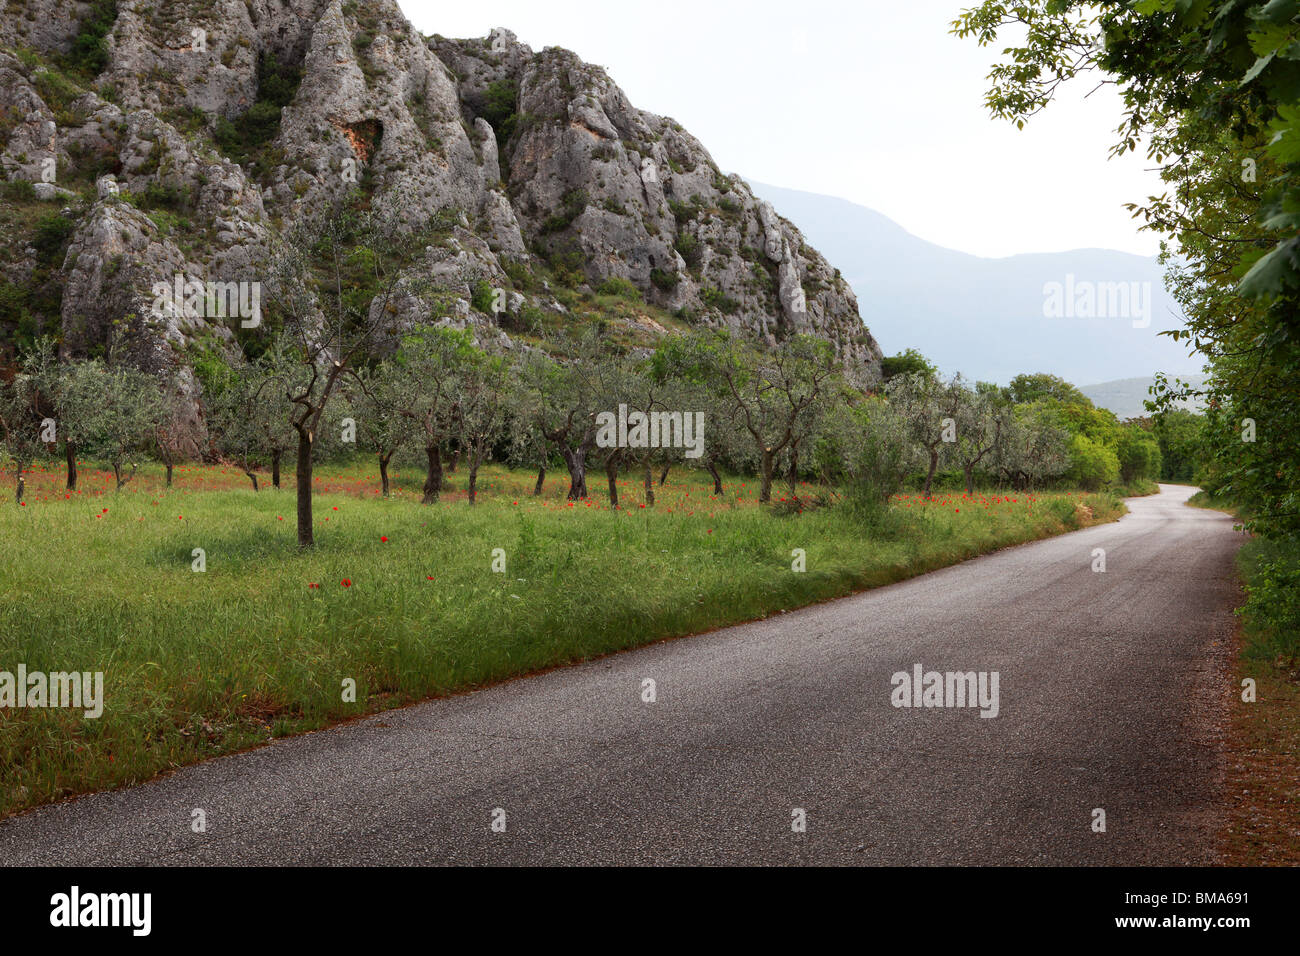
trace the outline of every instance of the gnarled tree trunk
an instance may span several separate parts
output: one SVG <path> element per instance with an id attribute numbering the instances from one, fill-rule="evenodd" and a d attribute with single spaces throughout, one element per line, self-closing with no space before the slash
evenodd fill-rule
<path id="1" fill-rule="evenodd" d="M 570 475 L 570 487 L 567 496 L 568 500 L 574 501 L 584 499 L 588 496 L 586 481 L 585 462 L 586 448 L 581 446 L 576 450 L 562 445 L 561 451 Z"/>
<path id="2" fill-rule="evenodd" d="M 296 468 L 297 534 L 299 547 L 304 549 L 314 547 L 314 537 L 312 507 L 313 438 L 311 432 L 305 427 L 294 426 L 299 430 L 299 437 Z"/>
<path id="3" fill-rule="evenodd" d="M 428 505 L 437 501 L 443 486 L 443 471 L 440 450 L 437 442 L 426 446 L 427 465 L 426 470 L 426 479 L 423 489 L 422 504 Z"/>
<path id="4" fill-rule="evenodd" d="M 611 454 L 606 458 L 605 465 L 608 487 L 610 505 L 612 509 L 618 509 L 618 499 L 617 478 L 619 461 L 616 454 Z"/>
<path id="5" fill-rule="evenodd" d="M 931 489 L 933 478 L 936 472 L 939 456 L 937 450 L 931 449 L 929 452 L 929 466 L 923 492 L 923 498 L 929 499 L 931 493 Z"/>
<path id="6" fill-rule="evenodd" d="M 705 460 L 705 466 L 712 477 L 714 482 L 714 495 L 720 495 L 724 494 L 724 490 L 721 477 L 714 461 L 710 458 Z"/>
<path id="7" fill-rule="evenodd" d="M 770 503 L 775 455 L 771 449 L 764 449 L 761 455 L 760 474 L 760 490 L 759 503 Z"/>

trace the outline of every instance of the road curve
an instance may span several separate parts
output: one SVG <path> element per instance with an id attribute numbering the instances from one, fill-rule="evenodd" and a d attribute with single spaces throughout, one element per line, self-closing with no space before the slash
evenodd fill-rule
<path id="1" fill-rule="evenodd" d="M 857 596 L 384 714 L 195 766 L 138 787 L 43 808 L 0 824 L 0 858 L 8 864 L 850 864 L 1211 864 L 1224 761 L 1220 732 L 1231 690 L 1233 556 L 1241 540 L 1228 516 L 1185 506 L 1192 489 L 1164 485 L 1160 495 L 1132 500 L 1123 520 L 1000 552 Z M 895 708 L 891 674 L 924 670 L 999 673 L 999 714 L 988 720 L 973 708 Z M 191 831 L 192 810 L 205 810 L 207 832 Z M 1105 549 L 1106 573 L 1093 571 L 1096 548 Z M 655 681 L 655 702 L 642 701 L 646 678 Z M 1105 811 L 1106 832 L 1093 831 L 1096 808 Z M 504 833 L 491 828 L 496 809 L 504 811 Z M 807 830 L 795 832 L 796 810 L 803 810 Z"/>

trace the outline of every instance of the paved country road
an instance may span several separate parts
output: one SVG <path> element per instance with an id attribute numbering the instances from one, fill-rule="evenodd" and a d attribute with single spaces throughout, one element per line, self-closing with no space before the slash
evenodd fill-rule
<path id="1" fill-rule="evenodd" d="M 1233 555 L 1241 540 L 1224 514 L 1186 507 L 1192 489 L 1164 485 L 1159 496 L 1132 500 L 1122 521 L 1011 549 L 853 597 L 380 715 L 183 770 L 143 786 L 46 808 L 0 824 L 0 859 L 7 864 L 799 864 L 1211 864 L 1224 758 L 1220 730 L 1236 678 L 1229 671 L 1234 597 Z M 999 672 L 999 715 L 983 719 L 975 708 L 895 708 L 891 674 L 924 670 Z M 206 812 L 207 833 L 191 832 L 192 810 Z M 1106 832 L 1092 832 L 1094 807 L 1106 810 Z M 806 811 L 807 832 L 792 832 L 794 809 Z M 1092 571 L 1095 548 L 1105 548 L 1106 573 Z M 505 833 L 490 829 L 495 808 L 505 812 Z M 646 678 L 655 680 L 656 702 L 641 699 Z"/>

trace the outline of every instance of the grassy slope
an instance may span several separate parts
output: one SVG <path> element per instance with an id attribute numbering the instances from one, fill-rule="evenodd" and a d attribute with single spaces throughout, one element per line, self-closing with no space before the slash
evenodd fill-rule
<path id="1" fill-rule="evenodd" d="M 1220 836 L 1223 862 L 1230 865 L 1300 865 L 1300 676 L 1269 651 L 1269 636 L 1262 633 L 1257 623 L 1246 617 L 1238 629 L 1237 674 L 1257 680 L 1255 703 L 1242 702 L 1240 687 L 1233 687 L 1226 791 L 1228 803 Z M 1261 554 L 1261 543 L 1251 539 L 1239 551 L 1238 562 L 1244 582 L 1248 585 Z M 1200 492 L 1188 503 L 1241 516 L 1232 502 Z"/>
<path id="2" fill-rule="evenodd" d="M 1117 517 L 1124 507 L 1114 496 L 1026 495 L 898 499 L 872 530 L 851 522 L 841 507 L 781 516 L 757 509 L 753 483 L 732 485 L 720 501 L 698 473 L 675 471 L 654 509 L 644 509 L 635 479 L 623 485 L 624 511 L 613 512 L 601 501 L 568 505 L 558 475 L 540 500 L 527 496 L 533 476 L 492 468 L 481 481 L 484 496 L 472 510 L 457 491 L 432 508 L 418 506 L 419 474 L 403 471 L 392 500 L 379 499 L 374 476 L 361 467 L 318 471 L 317 550 L 301 555 L 295 548 L 292 488 L 253 495 L 241 473 L 216 469 L 181 469 L 170 492 L 150 470 L 117 495 L 107 474 L 84 472 L 80 493 L 65 499 L 59 473 L 29 475 L 28 506 L 0 505 L 0 670 L 104 670 L 106 707 L 98 721 L 64 710 L 0 710 L 0 815 L 72 794 L 138 782 L 161 771 L 365 713 L 673 636 L 688 634 L 877 586 L 995 549 Z M 806 549 L 807 572 L 793 573 L 791 551 Z M 357 703 L 342 702 L 343 679 L 357 681 Z M 491 571 L 495 548 L 505 551 L 507 574 Z M 206 551 L 206 573 L 191 570 L 194 548 Z"/>

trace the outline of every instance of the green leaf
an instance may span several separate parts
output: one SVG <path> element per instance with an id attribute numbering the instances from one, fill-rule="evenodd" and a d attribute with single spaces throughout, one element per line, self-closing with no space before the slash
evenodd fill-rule
<path id="1" fill-rule="evenodd" d="M 1285 241 L 1258 260 L 1241 281 L 1239 288 L 1243 295 L 1256 298 L 1268 297 L 1280 294 L 1297 279 L 1296 255 L 1300 248 L 1300 243 L 1294 238 Z"/>
<path id="2" fill-rule="evenodd" d="M 1251 11 L 1250 15 L 1255 21 L 1275 24 L 1284 24 L 1294 19 L 1300 11 L 1300 0 L 1272 0 L 1261 8 Z"/>
<path id="3" fill-rule="evenodd" d="M 1263 71 L 1273 60 L 1276 54 L 1276 50 L 1258 58 L 1255 63 L 1240 82 L 1241 87 L 1247 85 L 1260 75 Z"/>

